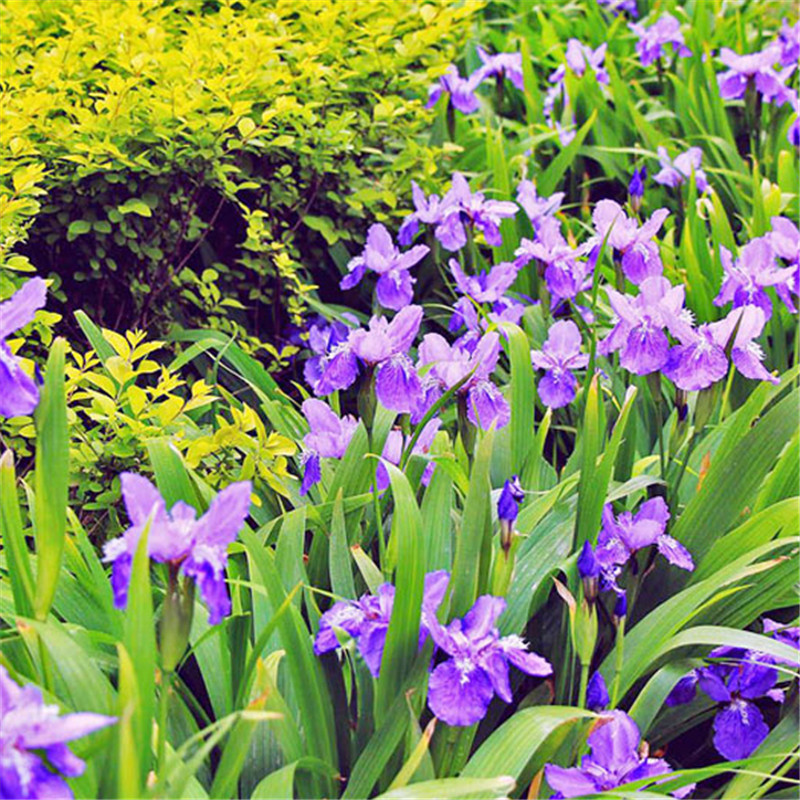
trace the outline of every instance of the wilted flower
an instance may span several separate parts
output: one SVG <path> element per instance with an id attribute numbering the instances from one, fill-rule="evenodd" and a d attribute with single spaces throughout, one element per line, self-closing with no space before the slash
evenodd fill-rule
<path id="1" fill-rule="evenodd" d="M 59 706 L 45 704 L 41 689 L 33 684 L 20 686 L 10 677 L 5 667 L 0 665 L 0 786 L 0 797 L 21 800 L 40 798 L 73 798 L 73 792 L 62 776 L 71 778 L 83 775 L 86 764 L 71 752 L 66 743 L 83 737 L 115 723 L 117 718 L 94 713 L 82 712 L 59 715 Z"/>
<path id="2" fill-rule="evenodd" d="M 477 46 L 477 53 L 483 64 L 473 75 L 473 79 L 480 73 L 480 81 L 488 77 L 495 76 L 501 79 L 506 78 L 520 91 L 524 91 L 524 84 L 521 53 L 504 53 L 490 54 L 481 47 Z"/>
<path id="3" fill-rule="evenodd" d="M 550 408 L 559 408 L 569 404 L 574 399 L 577 389 L 577 380 L 571 370 L 585 368 L 589 362 L 589 355 L 581 352 L 581 335 L 577 326 L 572 320 L 561 320 L 552 325 L 541 350 L 531 350 L 531 357 L 534 368 L 546 370 L 544 377 L 538 382 L 537 391 L 542 402 Z"/>
<path id="4" fill-rule="evenodd" d="M 535 230 L 539 228 L 543 220 L 552 216 L 557 213 L 565 196 L 565 192 L 557 192 L 549 196 L 538 196 L 534 181 L 525 179 L 520 182 L 517 188 L 517 202 L 523 209 L 529 218 Z"/>
<path id="5" fill-rule="evenodd" d="M 228 545 L 233 542 L 244 524 L 250 508 L 251 482 L 244 481 L 231 484 L 213 498 L 206 513 L 198 519 L 196 510 L 180 500 L 167 511 L 165 502 L 158 490 L 150 481 L 139 475 L 127 472 L 120 475 L 122 494 L 131 525 L 121 536 L 104 545 L 104 560 L 112 563 L 111 579 L 115 604 L 119 609 L 126 606 L 133 558 L 142 535 L 149 522 L 147 548 L 150 558 L 159 563 L 166 563 L 175 574 L 179 571 L 195 581 L 209 610 L 209 624 L 214 625 L 230 614 L 231 604 L 225 584 L 225 571 Z"/>
<path id="6" fill-rule="evenodd" d="M 672 187 L 680 186 L 694 175 L 697 190 L 702 193 L 708 189 L 708 183 L 705 174 L 701 168 L 702 150 L 698 147 L 693 147 L 680 154 L 673 161 L 669 156 L 665 147 L 659 145 L 658 152 L 661 169 L 652 179 L 657 183 Z"/>
<path id="7" fill-rule="evenodd" d="M 722 705 L 714 720 L 714 744 L 718 752 L 727 760 L 737 760 L 749 757 L 768 735 L 769 729 L 758 706 L 753 701 L 763 697 L 770 697 L 780 701 L 780 695 L 773 697 L 774 688 L 778 678 L 778 672 L 771 664 L 772 658 L 765 654 L 741 648 L 722 646 L 711 651 L 708 657 L 716 662 L 694 670 L 677 683 L 666 699 L 666 706 L 673 706 L 687 703 L 694 699 L 697 686 L 714 701 Z"/>
<path id="8" fill-rule="evenodd" d="M 496 332 L 484 334 L 472 350 L 464 344 L 449 345 L 441 335 L 435 333 L 426 335 L 419 347 L 420 366 L 430 365 L 429 375 L 437 380 L 441 389 L 446 391 L 465 381 L 458 390 L 465 402 L 468 419 L 474 425 L 487 431 L 493 424 L 498 429 L 506 425 L 510 418 L 510 409 L 500 390 L 488 379 L 498 362 L 500 346 L 499 338 Z"/>
<path id="9" fill-rule="evenodd" d="M 652 240 L 669 214 L 668 209 L 657 209 L 646 222 L 639 226 L 635 219 L 628 218 L 620 205 L 614 201 L 605 199 L 598 202 L 594 210 L 592 217 L 598 239 L 602 242 L 607 237 L 608 244 L 620 258 L 623 271 L 628 279 L 636 285 L 651 277 L 661 275 L 663 269 L 658 246 Z"/>
<path id="10" fill-rule="evenodd" d="M 300 494 L 305 495 L 311 487 L 321 479 L 319 457 L 339 459 L 343 457 L 359 422 L 351 415 L 346 415 L 340 419 L 324 402 L 316 399 L 307 399 L 302 405 L 303 413 L 309 423 L 310 431 L 304 436 L 303 443 L 306 451 L 303 457 L 305 469 Z"/>
<path id="11" fill-rule="evenodd" d="M 356 640 L 359 651 L 374 678 L 379 676 L 385 641 L 393 610 L 395 587 L 386 583 L 379 586 L 375 595 L 364 594 L 359 600 L 345 600 L 336 602 L 320 618 L 318 632 L 314 642 L 314 652 L 319 655 L 338 649 L 339 645 L 335 629 L 342 629 Z M 442 570 L 426 574 L 425 579 L 420 623 L 419 646 L 424 644 L 438 608 L 444 597 L 450 577 L 448 572 Z"/>
<path id="12" fill-rule="evenodd" d="M 644 66 L 648 66 L 662 57 L 662 50 L 667 45 L 672 45 L 676 55 L 682 57 L 690 56 L 691 52 L 685 45 L 683 35 L 680 30 L 680 23 L 675 17 L 669 14 L 663 14 L 656 22 L 648 27 L 640 23 L 629 23 L 629 27 L 637 36 L 636 49 Z"/>
<path id="13" fill-rule="evenodd" d="M 7 300 L 0 304 L 0 415 L 7 417 L 31 415 L 39 402 L 39 390 L 33 379 L 23 371 L 19 359 L 13 354 L 4 340 L 13 332 L 31 322 L 37 310 L 44 306 L 46 299 L 46 282 L 42 279 L 37 277 L 28 281 Z"/>
<path id="14" fill-rule="evenodd" d="M 719 292 L 712 302 L 719 307 L 732 301 L 734 308 L 749 305 L 755 305 L 761 308 L 768 320 L 772 314 L 772 300 L 765 290 L 767 286 L 790 285 L 795 278 L 796 268 L 778 268 L 769 237 L 763 236 L 752 240 L 742 248 L 737 259 L 733 259 L 730 250 L 720 245 L 720 255 L 725 276 Z M 788 307 L 793 311 L 793 307 L 790 300 Z"/>
<path id="15" fill-rule="evenodd" d="M 631 782 L 667 775 L 673 770 L 664 759 L 649 758 L 641 753 L 648 750 L 640 747 L 641 735 L 635 722 L 624 711 L 612 711 L 600 718 L 598 725 L 589 736 L 587 742 L 592 752 L 582 757 L 581 767 L 567 768 L 548 763 L 545 768 L 545 777 L 550 787 L 559 793 L 562 798 L 578 798 L 597 794 Z M 687 796 L 694 786 L 688 786 L 672 793 L 674 797 L 682 798 Z"/>
<path id="16" fill-rule="evenodd" d="M 479 71 L 466 78 L 461 77 L 456 66 L 451 64 L 445 73 L 440 77 L 438 82 L 429 88 L 429 96 L 425 107 L 430 109 L 434 107 L 442 95 L 447 95 L 452 106 L 463 113 L 468 114 L 478 110 L 479 102 L 475 94 L 475 90 L 483 78 Z"/>
<path id="17" fill-rule="evenodd" d="M 348 265 L 349 273 L 341 280 L 340 287 L 345 290 L 352 288 L 360 282 L 367 268 L 380 276 L 376 285 L 376 295 L 381 305 L 392 310 L 399 310 L 410 304 L 413 298 L 413 285 L 416 281 L 410 274 L 409 270 L 428 254 L 429 248 L 425 245 L 416 245 L 403 254 L 395 245 L 387 229 L 381 224 L 374 224 L 369 229 L 363 253 L 350 261 Z"/>
<path id="18" fill-rule="evenodd" d="M 603 511 L 602 528 L 599 534 L 595 555 L 605 574 L 612 574 L 615 567 L 625 565 L 635 553 L 644 548 L 655 545 L 660 553 L 672 564 L 688 571 L 694 570 L 693 559 L 687 549 L 665 531 L 670 515 L 667 505 L 662 498 L 657 497 L 646 501 L 635 515 L 627 511 L 615 517 L 611 504 L 606 504 Z"/>
<path id="19" fill-rule="evenodd" d="M 729 69 L 718 76 L 720 95 L 723 99 L 739 99 L 744 97 L 748 86 L 752 84 L 768 103 L 774 101 L 779 106 L 792 100 L 792 92 L 785 84 L 785 79 L 794 67 L 790 67 L 781 74 L 774 69 L 774 64 L 781 59 L 781 47 L 777 42 L 761 51 L 741 56 L 728 48 L 720 48 L 719 59 Z"/>
<path id="20" fill-rule="evenodd" d="M 544 658 L 528 651 L 524 639 L 515 635 L 501 637 L 495 623 L 506 607 L 506 601 L 499 597 L 482 595 L 462 619 L 454 619 L 448 626 L 443 626 L 434 618 L 430 620 L 430 631 L 435 644 L 450 657 L 436 666 L 430 676 L 428 691 L 428 704 L 435 716 L 451 726 L 467 726 L 477 723 L 483 718 L 495 693 L 505 702 L 512 702 L 512 695 L 509 680 L 509 665 L 513 665 L 532 676 L 543 677 L 552 674 L 552 667 Z"/>

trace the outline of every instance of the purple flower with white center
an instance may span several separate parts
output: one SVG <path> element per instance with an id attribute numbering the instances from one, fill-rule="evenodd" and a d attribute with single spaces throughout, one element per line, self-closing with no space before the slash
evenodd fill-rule
<path id="1" fill-rule="evenodd" d="M 405 437 L 400 429 L 394 428 L 388 433 L 381 457 L 385 461 L 396 466 L 400 464 L 403 450 L 410 442 L 410 436 Z M 437 418 L 433 418 L 425 425 L 411 451 L 412 455 L 425 455 L 429 452 L 442 421 Z M 384 463 L 378 462 L 376 473 L 376 482 L 378 491 L 381 492 L 390 486 L 390 478 Z M 421 478 L 422 485 L 427 485 L 435 469 L 435 463 L 430 462 L 426 467 Z"/>
<path id="2" fill-rule="evenodd" d="M 483 335 L 472 349 L 465 343 L 451 345 L 439 334 L 427 334 L 419 347 L 419 366 L 431 365 L 427 374 L 438 381 L 440 390 L 445 391 L 464 381 L 458 391 L 460 397 L 466 406 L 468 420 L 477 427 L 487 431 L 493 424 L 497 430 L 504 427 L 510 419 L 510 409 L 500 390 L 488 379 L 499 360 L 500 342 L 497 332 L 490 332 Z"/>
<path id="3" fill-rule="evenodd" d="M 765 290 L 770 286 L 790 286 L 795 277 L 796 268 L 779 268 L 770 240 L 766 235 L 752 240 L 740 250 L 739 257 L 734 260 L 730 251 L 721 244 L 720 256 L 725 276 L 719 292 L 713 301 L 715 305 L 722 306 L 730 302 L 737 308 L 747 305 L 755 305 L 761 308 L 768 320 L 772 314 L 772 300 Z M 789 310 L 793 312 L 794 308 L 790 301 L 788 305 Z"/>
<path id="4" fill-rule="evenodd" d="M 680 22 L 673 16 L 669 14 L 664 14 L 653 24 L 648 27 L 640 23 L 629 23 L 629 28 L 637 35 L 636 50 L 639 55 L 643 66 L 647 66 L 659 60 L 663 54 L 663 48 L 671 44 L 676 55 L 680 57 L 691 56 L 691 52 L 685 45 L 684 39 L 680 29 Z"/>
<path id="5" fill-rule="evenodd" d="M 479 82 L 488 77 L 495 76 L 499 79 L 507 78 L 519 91 L 524 91 L 524 84 L 521 53 L 504 53 L 490 54 L 481 47 L 477 46 L 477 53 L 482 62 L 482 66 L 474 73 L 472 77 L 480 74 Z"/>
<path id="6" fill-rule="evenodd" d="M 420 380 L 407 354 L 422 322 L 423 311 L 420 306 L 413 305 L 403 308 L 390 322 L 383 316 L 372 316 L 366 330 L 362 328 L 351 332 L 347 345 L 352 353 L 375 372 L 375 391 L 379 400 L 386 408 L 403 413 L 408 413 L 415 407 L 421 392 Z"/>
<path id="7" fill-rule="evenodd" d="M 598 352 L 605 356 L 619 350 L 621 366 L 634 374 L 645 375 L 662 369 L 669 362 L 670 342 L 664 331 L 665 327 L 674 333 L 685 330 L 687 323 L 691 321 L 690 313 L 684 309 L 685 289 L 683 285 L 673 287 L 665 277 L 652 277 L 642 282 L 639 295 L 635 297 L 620 293 L 610 287 L 606 287 L 610 304 L 615 316 L 615 324 L 608 336 L 598 343 Z"/>
<path id="8" fill-rule="evenodd" d="M 646 222 L 639 226 L 635 219 L 628 218 L 620 205 L 612 200 L 605 199 L 598 202 L 594 210 L 592 217 L 598 239 L 602 242 L 607 237 L 608 244 L 620 258 L 624 273 L 631 282 L 638 285 L 648 278 L 662 274 L 663 266 L 660 257 L 658 245 L 652 240 L 670 212 L 664 208 L 656 210 Z"/>
<path id="9" fill-rule="evenodd" d="M 652 177 L 656 183 L 674 188 L 681 185 L 690 179 L 693 173 L 695 179 L 697 190 L 702 193 L 708 189 L 708 184 L 705 172 L 701 169 L 702 151 L 699 147 L 692 147 L 680 154 L 673 161 L 669 156 L 665 147 L 659 145 L 658 153 L 661 170 Z"/>
<path id="10" fill-rule="evenodd" d="M 636 0 L 596 0 L 601 7 L 606 7 L 615 17 L 620 13 L 626 13 L 635 19 L 638 15 L 637 3 Z"/>
<path id="11" fill-rule="evenodd" d="M 417 234 L 421 223 L 428 225 L 435 225 L 441 221 L 445 207 L 438 195 L 432 194 L 427 197 L 418 185 L 412 180 L 412 197 L 415 210 L 406 216 L 398 232 L 398 243 L 402 246 L 409 246 Z"/>
<path id="12" fill-rule="evenodd" d="M 249 512 L 252 486 L 249 480 L 231 484 L 213 498 L 206 513 L 198 519 L 196 509 L 180 500 L 168 511 L 164 500 L 156 487 L 147 478 L 127 472 L 120 475 L 123 497 L 131 525 L 121 536 L 104 545 L 104 560 L 112 563 L 111 580 L 116 608 L 125 608 L 133 558 L 144 530 L 149 525 L 147 547 L 150 558 L 157 562 L 169 564 L 171 570 L 179 571 L 195 581 L 209 610 L 209 624 L 214 625 L 230 614 L 231 604 L 225 584 L 225 568 L 227 564 L 227 549 L 243 526 Z"/>
<path id="13" fill-rule="evenodd" d="M 37 311 L 46 304 L 46 282 L 38 277 L 28 281 L 7 300 L 0 304 L 0 415 L 7 417 L 25 416 L 32 414 L 39 401 L 39 389 L 33 379 L 22 369 L 19 358 L 14 355 L 4 340 L 13 332 L 31 322 Z"/>
<path id="14" fill-rule="evenodd" d="M 336 650 L 340 646 L 335 629 L 343 630 L 357 641 L 358 650 L 374 678 L 379 676 L 386 636 L 391 619 L 395 594 L 395 586 L 386 583 L 379 586 L 375 595 L 364 594 L 359 600 L 338 601 L 320 617 L 319 628 L 314 644 L 314 652 L 319 655 Z M 450 577 L 447 571 L 436 571 L 425 575 L 420 625 L 419 644 L 421 649 L 436 618 L 436 612 L 444 597 Z"/>
<path id="15" fill-rule="evenodd" d="M 73 778 L 83 774 L 86 764 L 71 751 L 66 743 L 83 737 L 116 723 L 116 718 L 95 713 L 83 712 L 60 715 L 58 705 L 45 704 L 41 689 L 33 684 L 20 686 L 9 675 L 5 667 L 0 665 L 0 784 L 0 797 L 21 800 L 40 798 L 73 798 L 73 792 L 63 777 Z"/>
<path id="16" fill-rule="evenodd" d="M 457 172 L 453 177 L 452 185 L 443 201 L 445 209 L 435 232 L 436 237 L 447 250 L 457 251 L 467 244 L 467 234 L 465 226 L 482 231 L 487 244 L 498 248 L 503 242 L 499 227 L 501 219 L 514 217 L 518 210 L 517 204 L 509 201 L 487 200 L 482 192 L 471 192 L 468 183 L 462 174 Z"/>
<path id="17" fill-rule="evenodd" d="M 545 777 L 549 786 L 557 792 L 561 798 L 578 798 L 597 794 L 636 781 L 668 775 L 672 770 L 669 764 L 663 759 L 650 758 L 642 755 L 648 749 L 640 747 L 641 734 L 636 724 L 624 711 L 613 711 L 603 715 L 587 740 L 591 753 L 582 757 L 580 767 L 566 768 L 553 764 L 546 764 Z M 673 796 L 680 798 L 686 797 L 693 789 L 694 785 L 672 792 Z"/>
<path id="18" fill-rule="evenodd" d="M 531 350 L 531 357 L 534 368 L 546 370 L 544 377 L 538 382 L 537 391 L 542 403 L 551 408 L 560 408 L 569 404 L 574 400 L 577 390 L 577 381 L 572 370 L 585 368 L 589 362 L 589 355 L 581 352 L 581 335 L 577 326 L 572 320 L 561 320 L 552 325 L 541 350 Z"/>
<path id="19" fill-rule="evenodd" d="M 307 399 L 301 407 L 311 430 L 304 436 L 303 443 L 306 451 L 303 456 L 304 474 L 300 492 L 301 496 L 305 495 L 313 485 L 321 480 L 320 457 L 339 459 L 343 457 L 358 426 L 358 422 L 351 414 L 340 418 L 322 401 L 315 399 Z"/>
<path id="20" fill-rule="evenodd" d="M 776 256 L 787 262 L 788 266 L 794 269 L 793 279 L 775 285 L 776 292 L 782 301 L 794 312 L 794 305 L 791 300 L 790 293 L 800 296 L 800 231 L 795 223 L 785 217 L 771 217 L 772 230 L 766 236 Z"/>
<path id="21" fill-rule="evenodd" d="M 547 197 L 538 195 L 535 182 L 525 179 L 520 182 L 517 188 L 516 200 L 518 205 L 525 211 L 536 231 L 545 219 L 551 217 L 557 213 L 565 196 L 565 192 L 557 192 Z"/>
<path id="22" fill-rule="evenodd" d="M 740 99 L 744 97 L 748 86 L 752 84 L 767 102 L 774 102 L 779 106 L 792 100 L 792 91 L 784 83 L 793 66 L 778 74 L 773 65 L 781 59 L 781 47 L 777 42 L 761 51 L 741 56 L 728 48 L 720 48 L 719 59 L 729 69 L 718 75 L 720 95 L 723 99 Z"/>
<path id="23" fill-rule="evenodd" d="M 605 681 L 601 673 L 597 671 L 592 674 L 587 686 L 586 701 L 586 706 L 590 711 L 599 712 L 605 710 L 610 703 L 610 699 Z"/>
<path id="24" fill-rule="evenodd" d="M 782 27 L 778 35 L 778 39 L 781 47 L 780 60 L 781 65 L 787 67 L 796 67 L 800 58 L 800 21 L 790 26 L 785 19 L 782 22 Z"/>
<path id="25" fill-rule="evenodd" d="M 479 103 L 475 90 L 483 78 L 480 69 L 467 78 L 461 77 L 456 66 L 451 64 L 445 73 L 440 77 L 438 82 L 429 88 L 429 96 L 425 107 L 429 109 L 434 107 L 443 95 L 448 96 L 450 104 L 459 111 L 465 114 L 473 113 L 479 109 Z"/>
<path id="26" fill-rule="evenodd" d="M 430 676 L 428 690 L 428 704 L 434 715 L 450 726 L 470 726 L 482 720 L 495 693 L 506 703 L 513 701 L 509 678 L 509 664 L 532 676 L 545 677 L 552 674 L 552 667 L 545 659 L 529 651 L 523 639 L 515 635 L 501 637 L 496 622 L 507 606 L 503 598 L 483 594 L 463 618 L 455 619 L 444 627 L 434 617 L 430 622 L 430 631 L 435 645 L 450 657 L 437 665 Z"/>
<path id="27" fill-rule="evenodd" d="M 772 665 L 773 657 L 752 650 L 723 646 L 710 651 L 709 659 L 716 659 L 714 663 L 694 670 L 679 681 L 667 697 L 665 703 L 668 707 L 687 703 L 693 701 L 698 686 L 708 697 L 722 706 L 714 719 L 714 744 L 718 752 L 727 760 L 737 760 L 749 757 L 768 735 L 769 729 L 759 708 L 753 701 L 766 696 L 779 702 L 783 693 L 775 693 L 774 689 L 779 673 Z"/>
<path id="28" fill-rule="evenodd" d="M 338 347 L 346 342 L 351 329 L 341 321 L 334 321 L 329 324 L 323 319 L 309 326 L 307 338 L 307 345 L 314 355 L 307 360 L 304 366 L 304 377 L 308 385 L 316 392 L 326 365 L 326 358 Z"/>
<path id="29" fill-rule="evenodd" d="M 413 298 L 413 285 L 416 281 L 410 274 L 409 270 L 428 254 L 429 248 L 425 245 L 417 245 L 403 253 L 395 246 L 387 229 L 381 224 L 374 224 L 369 229 L 363 253 L 350 261 L 348 267 L 349 273 L 341 280 L 340 287 L 345 290 L 354 288 L 362 279 L 367 268 L 380 276 L 376 286 L 376 295 L 381 305 L 392 310 L 399 310 L 410 304 Z"/>
<path id="30" fill-rule="evenodd" d="M 580 77 L 587 71 L 594 73 L 599 84 L 609 84 L 609 75 L 604 66 L 604 61 L 607 48 L 606 42 L 594 49 L 572 37 L 567 43 L 566 54 L 566 63 L 575 74 Z"/>
<path id="31" fill-rule="evenodd" d="M 594 262 L 580 260 L 593 246 L 593 242 L 589 241 L 576 248 L 571 247 L 563 236 L 559 222 L 553 218 L 547 218 L 542 221 L 534 241 L 523 239 L 515 253 L 516 258 L 515 263 L 520 267 L 535 259 L 545 265 L 544 276 L 551 299 L 551 308 L 555 308 L 560 304 L 568 300 L 572 300 L 581 292 L 590 288 Z"/>
<path id="32" fill-rule="evenodd" d="M 627 511 L 615 517 L 610 503 L 604 507 L 602 527 L 599 534 L 595 556 L 603 571 L 611 588 L 615 587 L 615 580 L 609 578 L 618 566 L 623 566 L 641 549 L 655 545 L 660 553 L 672 564 L 690 572 L 695 568 L 692 557 L 687 549 L 665 531 L 670 515 L 666 502 L 660 496 L 646 501 L 635 515 Z"/>

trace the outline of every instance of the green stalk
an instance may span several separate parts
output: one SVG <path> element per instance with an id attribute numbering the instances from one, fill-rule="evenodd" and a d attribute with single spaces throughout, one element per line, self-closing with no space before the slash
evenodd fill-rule
<path id="1" fill-rule="evenodd" d="M 620 685 L 624 651 L 625 617 L 622 617 L 618 623 L 615 641 L 615 657 L 614 676 L 611 697 L 611 709 L 616 708 L 619 698 Z"/>
<path id="2" fill-rule="evenodd" d="M 586 699 L 590 667 L 590 663 L 586 662 L 581 664 L 581 669 L 580 684 L 578 702 L 578 706 L 583 709 L 586 705 Z"/>
<path id="3" fill-rule="evenodd" d="M 158 734 L 157 745 L 157 761 L 160 781 L 164 780 L 166 765 L 165 761 L 166 753 L 167 725 L 169 705 L 169 692 L 173 674 L 171 671 L 167 672 L 162 672 L 162 685 L 159 700 Z"/>

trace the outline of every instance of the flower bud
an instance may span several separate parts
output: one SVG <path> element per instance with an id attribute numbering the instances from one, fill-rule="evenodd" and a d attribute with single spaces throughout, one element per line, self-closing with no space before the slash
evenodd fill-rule
<path id="1" fill-rule="evenodd" d="M 170 564 L 170 576 L 167 591 L 162 608 L 162 614 L 159 627 L 162 667 L 165 672 L 173 672 L 183 656 L 188 643 L 193 614 L 195 583 L 188 579 L 181 584 L 177 577 L 177 570 Z"/>
<path id="2" fill-rule="evenodd" d="M 634 213 L 638 214 L 641 208 L 641 204 L 644 191 L 644 186 L 647 176 L 647 172 L 646 167 L 642 167 L 639 171 L 635 169 L 628 188 L 631 207 Z"/>
<path id="3" fill-rule="evenodd" d="M 614 623 L 618 626 L 623 619 L 627 616 L 627 596 L 625 591 L 622 591 L 618 594 L 613 613 Z"/>
<path id="4" fill-rule="evenodd" d="M 577 566 L 579 574 L 583 582 L 584 594 L 589 603 L 595 603 L 599 589 L 599 585 L 600 565 L 595 556 L 593 548 L 589 541 L 586 541 L 577 559 Z"/>
<path id="5" fill-rule="evenodd" d="M 606 709 L 610 703 L 610 699 L 604 679 L 600 671 L 595 671 L 588 682 L 586 698 L 586 707 L 591 711 L 597 712 Z"/>
<path id="6" fill-rule="evenodd" d="M 518 515 L 519 505 L 524 497 L 524 492 L 520 484 L 518 476 L 514 475 L 510 479 L 506 480 L 500 495 L 497 508 L 501 531 L 501 545 L 504 551 L 508 551 L 514 531 L 514 524 Z"/>

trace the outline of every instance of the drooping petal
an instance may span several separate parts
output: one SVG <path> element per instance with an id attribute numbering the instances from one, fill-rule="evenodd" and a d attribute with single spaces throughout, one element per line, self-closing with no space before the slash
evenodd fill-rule
<path id="1" fill-rule="evenodd" d="M 478 383 L 470 389 L 467 398 L 467 415 L 470 422 L 483 430 L 488 430 L 493 424 L 496 430 L 505 426 L 510 421 L 510 409 L 507 401 L 498 388 L 489 381 L 485 380 Z"/>
<path id="2" fill-rule="evenodd" d="M 419 329 L 423 315 L 422 306 L 410 305 L 400 310 L 389 324 L 387 332 L 393 347 L 393 354 L 406 354 L 411 347 Z"/>
<path id="3" fill-rule="evenodd" d="M 419 377 L 413 365 L 406 355 L 398 355 L 389 359 L 380 365 L 376 373 L 375 390 L 377 398 L 385 408 L 402 413 L 410 413 L 416 406 L 421 396 L 422 388 Z"/>
<path id="4" fill-rule="evenodd" d="M 688 571 L 694 571 L 694 563 L 690 552 L 679 542 L 671 536 L 662 533 L 657 539 L 656 544 L 659 552 L 672 564 Z"/>
<path id="5" fill-rule="evenodd" d="M 665 699 L 665 705 L 669 707 L 685 704 L 691 702 L 695 698 L 697 690 L 698 678 L 696 671 L 692 670 L 691 672 L 680 679 L 675 685 Z"/>
<path id="6" fill-rule="evenodd" d="M 233 541 L 241 530 L 248 515 L 251 503 L 252 485 L 251 481 L 241 481 L 229 485 L 223 489 L 214 497 L 205 514 L 198 520 L 195 530 L 195 541 L 217 547 L 225 548 Z"/>
<path id="7" fill-rule="evenodd" d="M 553 764 L 547 764 L 545 768 L 545 777 L 549 786 L 557 792 L 564 798 L 578 798 L 590 796 L 595 794 L 601 789 L 591 775 L 577 767 L 566 768 Z"/>
<path id="8" fill-rule="evenodd" d="M 29 280 L 7 300 L 0 304 L 0 340 L 7 338 L 10 334 L 26 325 L 33 320 L 36 311 L 44 307 L 46 300 L 46 283 L 42 278 L 36 277 Z"/>
<path id="9" fill-rule="evenodd" d="M 480 721 L 485 715 L 494 692 L 490 678 L 483 669 L 475 668 L 467 673 L 462 673 L 454 660 L 450 659 L 438 665 L 430 675 L 428 691 L 428 704 L 435 716 L 449 725 L 458 726 L 470 726 Z"/>
<path id="10" fill-rule="evenodd" d="M 13 355 L 8 347 L 4 342 L 0 341 L 0 415 L 9 418 L 32 415 L 39 402 L 39 390 L 35 382 L 22 368 L 19 359 Z"/>
<path id="11" fill-rule="evenodd" d="M 364 611 L 355 603 L 348 601 L 338 601 L 320 617 L 318 632 L 314 642 L 314 652 L 318 655 L 337 649 L 339 645 L 334 628 L 341 628 L 353 637 L 360 634 L 364 621 Z"/>
<path id="12" fill-rule="evenodd" d="M 638 751 L 640 739 L 640 732 L 635 722 L 628 715 L 621 711 L 611 711 L 607 717 L 603 717 L 598 726 L 588 737 L 587 742 L 592 749 L 592 757 L 595 762 L 612 772 L 625 772 L 624 767 L 629 764 L 631 768 L 639 763 Z"/>
<path id="13" fill-rule="evenodd" d="M 743 700 L 736 700 L 718 713 L 714 721 L 714 744 L 718 752 L 727 760 L 737 760 L 747 758 L 755 751 L 768 734 L 769 730 L 758 707 L 753 704 Z"/>
<path id="14" fill-rule="evenodd" d="M 409 305 L 413 299 L 413 287 L 415 280 L 408 271 L 393 269 L 381 275 L 376 284 L 376 296 L 381 306 L 394 310 L 399 310 Z"/>
<path id="15" fill-rule="evenodd" d="M 573 373 L 568 370 L 547 371 L 537 386 L 537 393 L 544 404 L 550 408 L 560 408 L 570 404 L 574 399 L 577 392 L 578 382 Z"/>

